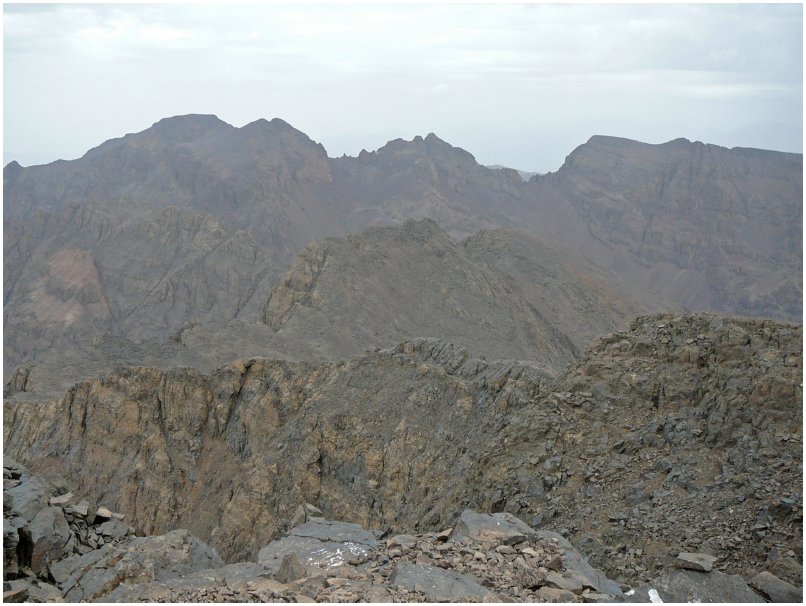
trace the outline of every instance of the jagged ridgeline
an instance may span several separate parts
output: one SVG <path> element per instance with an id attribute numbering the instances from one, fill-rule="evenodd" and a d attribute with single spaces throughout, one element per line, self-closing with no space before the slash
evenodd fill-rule
<path id="1" fill-rule="evenodd" d="M 414 533 L 416 537 L 386 544 L 360 572 L 368 597 L 424 598 L 389 581 L 427 572 L 412 568 L 445 556 L 462 571 L 482 575 L 465 586 L 479 600 L 506 575 L 516 574 L 518 584 L 495 590 L 514 599 L 598 599 L 590 592 L 627 599 L 618 583 L 652 583 L 683 602 L 706 594 L 675 593 L 669 584 L 695 582 L 694 566 L 713 568 L 706 595 L 728 601 L 755 594 L 735 574 L 755 579 L 763 595 L 796 595 L 802 575 L 802 155 L 674 141 L 657 146 L 597 135 L 571 153 L 559 171 L 525 180 L 514 170 L 481 167 L 470 154 L 429 134 L 350 157 L 329 158 L 323 147 L 281 120 L 259 120 L 238 129 L 208 115 L 164 119 L 145 131 L 106 142 L 77 160 L 24 168 L 13 162 L 4 169 L 4 454 L 20 462 L 3 468 L 12 501 L 5 517 L 13 597 L 96 597 L 201 599 L 195 579 L 174 590 L 133 585 L 167 580 L 160 560 L 182 551 L 182 575 L 213 567 L 214 584 L 236 569 L 250 599 L 333 598 L 350 578 L 317 585 L 292 558 L 266 573 L 260 555 L 270 545 L 300 539 L 298 525 L 316 513 L 317 533 L 337 532 L 328 524 L 361 524 L 360 533 Z M 552 542 L 526 540 L 479 551 L 443 544 L 466 510 L 519 518 L 529 528 L 562 533 Z M 556 550 L 568 537 L 603 574 L 607 587 L 567 579 Z M 61 490 L 72 490 L 88 501 L 72 502 Z"/>
<path id="2" fill-rule="evenodd" d="M 189 322 L 253 321 L 261 318 L 269 289 L 285 274 L 295 257 L 314 239 L 356 233 L 370 226 L 431 217 L 452 237 L 463 239 L 483 229 L 512 228 L 533 236 L 547 236 L 620 278 L 622 282 L 689 308 L 799 320 L 802 306 L 802 155 L 728 148 L 679 140 L 656 146 L 599 135 L 573 151 L 559 171 L 524 182 L 515 170 L 492 170 L 477 164 L 472 155 L 431 135 L 411 141 L 395 140 L 375 152 L 330 159 L 322 146 L 281 120 L 259 120 L 238 129 L 212 116 L 190 115 L 164 119 L 145 131 L 108 141 L 75 160 L 24 168 L 13 162 L 4 169 L 4 372 L 56 350 L 90 346 L 94 338 L 107 332 L 126 339 L 167 338 Z"/>
<path id="3" fill-rule="evenodd" d="M 613 577 L 645 579 L 668 563 L 671 552 L 707 550 L 719 556 L 729 571 L 747 574 L 764 567 L 770 550 L 799 550 L 802 528 L 802 331 L 799 325 L 710 315 L 662 315 L 639 318 L 628 331 L 599 339 L 581 360 L 556 380 L 525 364 L 479 361 L 461 349 L 426 339 L 332 363 L 245 360 L 205 375 L 193 370 L 124 369 L 72 387 L 63 399 L 42 404 L 5 402 L 4 450 L 40 473 L 62 477 L 73 487 L 129 515 L 128 522 L 151 534 L 182 527 L 214 545 L 228 562 L 254 557 L 259 548 L 285 529 L 299 503 L 314 502 L 329 519 L 346 519 L 372 528 L 429 529 L 447 526 L 464 508 L 512 512 L 535 525 L 561 528 L 585 545 L 595 564 Z"/>

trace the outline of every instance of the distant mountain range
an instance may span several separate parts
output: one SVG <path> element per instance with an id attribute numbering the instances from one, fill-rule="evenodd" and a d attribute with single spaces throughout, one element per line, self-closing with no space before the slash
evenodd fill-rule
<path id="1" fill-rule="evenodd" d="M 541 349 L 533 320 L 569 340 L 540 360 L 550 366 L 567 361 L 592 337 L 634 312 L 679 307 L 800 320 L 802 301 L 802 155 L 747 149 L 730 149 L 679 140 L 656 146 L 610 137 L 594 137 L 571 153 L 559 171 L 524 181 L 515 170 L 481 167 L 471 154 L 432 135 L 396 141 L 356 157 L 329 158 L 324 148 L 280 119 L 259 120 L 238 129 L 210 115 L 168 117 L 144 131 L 103 143 L 76 160 L 24 168 L 13 162 L 4 168 L 4 371 L 63 352 L 89 349 L 104 334 L 120 342 L 167 338 L 192 325 L 213 333 L 231 321 L 269 325 L 279 335 L 308 313 L 326 338 L 315 348 L 312 334 L 284 348 L 301 356 L 352 353 L 360 344 L 390 345 L 429 326 L 430 336 L 457 338 L 441 314 L 469 313 L 479 323 L 486 313 L 482 295 L 471 306 L 473 280 L 504 280 L 487 289 L 505 288 L 508 305 L 530 321 L 503 341 L 477 336 L 491 356 L 526 357 Z M 332 286 L 317 304 L 293 290 L 304 268 L 335 243 L 321 244 L 294 260 L 313 240 L 426 218 L 435 221 L 416 228 L 437 235 L 406 242 L 393 255 L 379 233 L 338 245 L 340 269 L 333 271 L 333 284 L 354 282 L 355 293 Z M 429 258 L 426 266 L 446 292 L 437 302 L 408 287 L 413 265 Z M 360 328 L 341 326 L 334 333 L 334 309 L 388 310 Z M 380 296 L 419 303 L 406 314 Z M 455 265 L 432 265 L 430 254 L 442 254 Z M 456 243 L 484 229 L 520 231 L 490 233 Z M 375 267 L 387 282 L 369 283 Z M 472 248 L 482 242 L 496 253 L 485 252 Z M 539 293 L 544 276 L 553 286 Z M 588 313 L 571 312 L 584 302 Z M 452 302 L 450 290 L 462 287 Z"/>
<path id="2" fill-rule="evenodd" d="M 329 158 L 323 147 L 278 118 L 235 128 L 211 115 L 165 118 L 147 130 L 104 143 L 77 160 L 27 168 L 11 163 L 4 168 L 4 453 L 55 486 L 51 492 L 15 463 L 4 467 L 4 599 L 52 599 L 114 595 L 175 597 L 160 582 L 227 585 L 228 599 L 242 599 L 245 578 L 301 593 L 257 593 L 257 599 L 315 599 L 324 587 L 344 588 L 364 573 L 370 596 L 426 598 L 419 593 L 376 593 L 411 565 L 444 575 L 490 585 L 487 563 L 508 563 L 507 599 L 556 598 L 560 586 L 565 600 L 609 600 L 589 583 L 593 568 L 574 555 L 584 576 L 558 576 L 569 567 L 520 539 L 477 553 L 436 533 L 425 557 L 407 549 L 419 539 L 392 534 L 440 532 L 466 510 L 511 515 L 574 543 L 615 582 L 658 588 L 681 569 L 678 554 L 715 570 L 686 576 L 672 598 L 732 603 L 757 597 L 736 573 L 794 602 L 802 596 L 802 359 L 802 155 L 676 141 L 655 145 L 597 135 L 573 151 L 558 172 L 524 178 L 515 170 L 480 166 L 471 154 L 430 134 L 352 157 Z M 317 511 L 332 521 L 354 522 L 389 538 L 383 560 L 339 559 L 338 571 L 305 567 L 293 542 L 273 572 L 261 564 L 263 549 Z M 178 572 L 201 538 L 224 557 L 203 558 L 187 579 L 162 578 L 137 545 Z M 311 540 L 332 543 L 325 520 Z M 448 543 L 462 551 L 465 561 L 441 551 Z M 169 534 L 144 543 L 130 534 Z"/>

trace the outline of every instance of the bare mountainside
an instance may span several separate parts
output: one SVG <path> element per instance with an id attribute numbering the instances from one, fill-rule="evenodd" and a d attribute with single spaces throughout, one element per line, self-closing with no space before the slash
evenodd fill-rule
<path id="1" fill-rule="evenodd" d="M 552 234 L 634 282 L 664 294 L 691 309 L 713 309 L 728 312 L 802 320 L 802 155 L 739 148 L 729 149 L 680 139 L 656 146 L 618 138 L 596 136 L 569 155 L 559 172 L 536 178 L 541 221 L 540 232 Z"/>
<path id="2" fill-rule="evenodd" d="M 184 527 L 219 550 L 228 562 L 253 557 L 262 546 L 288 529 L 298 505 L 308 502 L 319 508 L 327 518 L 356 522 L 366 527 L 419 532 L 445 528 L 465 509 L 511 512 L 532 525 L 561 529 L 611 577 L 622 582 L 644 581 L 672 567 L 679 552 L 705 552 L 718 557 L 723 570 L 749 577 L 775 564 L 775 574 L 801 587 L 803 569 L 787 551 L 802 552 L 802 329 L 800 325 L 704 314 L 686 315 L 665 314 L 638 318 L 628 330 L 598 339 L 577 364 L 555 379 L 526 364 L 477 360 L 465 350 L 426 338 L 335 362 L 317 363 L 254 359 L 240 361 L 207 374 L 192 370 L 125 369 L 75 385 L 62 399 L 49 402 L 4 402 L 4 453 L 127 516 L 127 522 L 150 535 Z"/>
<path id="3" fill-rule="evenodd" d="M 432 218 L 453 237 L 466 237 L 482 229 L 511 228 L 533 235 L 546 235 L 613 272 L 622 282 L 665 296 L 686 307 L 800 320 L 801 304 L 802 155 L 724 148 L 679 140 L 658 146 L 597 136 L 573 152 L 560 170 L 524 183 L 516 171 L 481 167 L 470 154 L 431 135 L 411 141 L 395 140 L 375 152 L 363 152 L 357 157 L 329 158 L 322 146 L 281 120 L 259 120 L 238 129 L 212 116 L 190 115 L 164 119 L 147 130 L 104 143 L 76 160 L 24 168 L 13 162 L 4 168 L 4 366 L 6 371 L 49 350 L 72 344 L 83 347 L 105 331 L 128 340 L 168 336 L 191 320 L 219 323 L 259 320 L 266 295 L 306 245 L 317 238 L 350 234 L 373 225 L 399 224 L 408 219 Z"/>
<path id="4" fill-rule="evenodd" d="M 673 303 L 640 291 L 633 291 L 609 272 L 551 242 L 510 230 L 487 230 L 457 242 L 430 220 L 408 221 L 399 227 L 372 228 L 355 236 L 322 239 L 307 246 L 281 281 L 259 301 L 249 301 L 261 313 L 254 321 L 206 322 L 184 327 L 167 340 L 153 339 L 137 343 L 120 337 L 97 337 L 86 346 L 66 345 L 44 353 L 11 376 L 6 394 L 21 399 L 60 397 L 75 381 L 123 366 L 188 366 L 208 371 L 239 357 L 259 356 L 301 360 L 335 359 L 376 347 L 390 347 L 403 340 L 428 336 L 451 342 L 490 359 L 525 359 L 551 373 L 565 369 L 596 336 L 624 327 L 637 314 L 676 308 Z"/>

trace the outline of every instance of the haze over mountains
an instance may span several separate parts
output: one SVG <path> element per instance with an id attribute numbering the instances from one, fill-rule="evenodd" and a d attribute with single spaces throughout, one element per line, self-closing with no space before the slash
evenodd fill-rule
<path id="1" fill-rule="evenodd" d="M 410 563 L 435 576 L 454 569 L 480 576 L 463 581 L 518 600 L 563 596 L 573 602 L 607 587 L 599 598 L 626 599 L 618 583 L 653 584 L 682 601 L 708 595 L 720 601 L 764 595 L 802 595 L 802 528 L 802 155 L 728 148 L 677 140 L 657 146 L 599 135 L 572 151 L 559 171 L 524 179 L 516 170 L 481 167 L 471 154 L 430 134 L 351 157 L 330 158 L 323 147 L 278 118 L 234 128 L 213 116 L 168 117 L 142 132 L 105 142 L 77 160 L 24 168 L 13 162 L 4 168 L 4 454 L 18 460 L 4 470 L 4 577 L 13 593 L 87 599 L 126 595 L 236 599 L 229 583 L 237 572 L 239 597 L 253 599 L 313 599 L 360 578 L 361 594 L 428 599 L 428 592 L 400 593 L 399 578 Z M 376 530 L 369 544 L 384 532 L 416 532 L 417 551 L 395 550 L 397 536 L 369 561 L 342 562 L 338 580 L 292 559 L 301 523 L 316 513 Z M 559 530 L 608 575 L 606 580 L 579 556 L 557 563 L 548 544 L 517 542 L 489 552 L 438 550 L 436 534 L 467 509 L 516 515 L 533 526 Z M 718 571 L 685 577 L 706 594 L 675 593 L 671 587 L 680 551 L 718 560 Z M 205 556 L 167 579 L 140 555 L 143 547 Z M 505 582 L 495 563 L 518 567 L 516 584 Z M 741 579 L 769 573 L 758 595 Z M 75 490 L 88 501 L 71 504 L 62 491 Z M 128 517 L 112 522 L 99 504 Z M 318 519 L 327 532 L 344 526 Z"/>
<path id="2" fill-rule="evenodd" d="M 4 170 L 4 267 L 5 371 L 63 350 L 88 347 L 94 338 L 105 333 L 135 341 L 145 338 L 165 339 L 192 321 L 214 326 L 232 321 L 265 322 L 267 300 L 276 303 L 285 295 L 270 292 L 307 245 L 317 238 L 348 235 L 376 225 L 398 225 L 409 219 L 432 219 L 450 236 L 462 239 L 484 229 L 515 229 L 533 238 L 549 238 L 574 253 L 553 258 L 595 259 L 584 271 L 621 284 L 618 290 L 631 294 L 614 316 L 678 306 L 799 320 L 801 308 L 802 155 L 726 148 L 679 140 L 655 146 L 609 137 L 595 137 L 572 152 L 559 171 L 524 182 L 514 170 L 491 170 L 476 163 L 472 155 L 431 135 L 411 141 L 396 140 L 357 157 L 329 158 L 323 147 L 281 120 L 260 120 L 237 129 L 212 116 L 190 115 L 164 119 L 145 131 L 102 143 L 79 160 L 25 168 L 11 162 Z M 342 347 L 319 346 L 319 351 L 335 355 L 354 352 L 362 337 L 349 336 L 351 328 L 340 326 Z M 528 253 L 539 266 L 547 245 L 533 244 Z M 520 357 L 535 348 L 535 342 L 513 348 L 511 357 Z M 577 353 L 591 334 L 571 340 Z M 567 268 L 555 274 L 578 284 Z M 390 327 L 399 310 L 379 322 Z M 570 359 L 554 352 L 544 362 Z M 395 340 L 419 335 L 393 331 Z M 606 330 L 613 324 L 578 322 Z M 346 305 L 330 296 L 325 305 Z M 570 329 L 554 326 L 566 336 Z"/>

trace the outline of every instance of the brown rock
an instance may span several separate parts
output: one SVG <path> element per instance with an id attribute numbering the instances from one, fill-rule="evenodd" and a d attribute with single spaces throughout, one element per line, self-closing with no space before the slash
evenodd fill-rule
<path id="1" fill-rule="evenodd" d="M 559 588 L 553 587 L 541 587 L 537 593 L 540 602 L 552 603 L 581 602 L 581 598 L 573 592 Z"/>
<path id="2" fill-rule="evenodd" d="M 709 572 L 712 570 L 714 562 L 718 559 L 716 557 L 701 553 L 691 553 L 681 552 L 678 556 L 676 564 L 680 568 L 704 572 Z"/>
<path id="3" fill-rule="evenodd" d="M 280 568 L 276 575 L 276 579 L 281 583 L 287 583 L 301 579 L 304 579 L 306 575 L 306 570 L 295 553 L 289 553 L 283 559 Z"/>
<path id="4" fill-rule="evenodd" d="M 772 602 L 781 603 L 802 603 L 803 599 L 803 593 L 802 588 L 798 588 L 770 573 L 765 571 L 758 574 L 750 581 L 749 585 L 760 592 Z"/>

